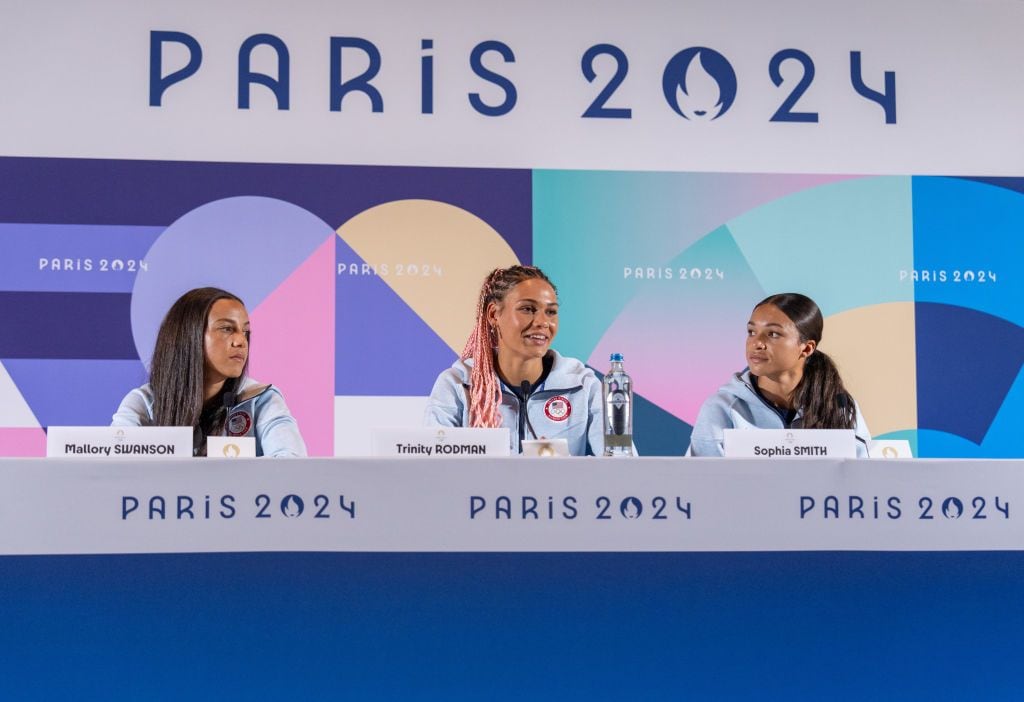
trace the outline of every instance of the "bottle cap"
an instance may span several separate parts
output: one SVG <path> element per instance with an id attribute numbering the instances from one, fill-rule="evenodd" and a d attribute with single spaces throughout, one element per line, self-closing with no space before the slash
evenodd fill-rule
<path id="1" fill-rule="evenodd" d="M 622 362 L 624 359 L 622 353 L 612 353 L 610 356 L 610 362 Z"/>

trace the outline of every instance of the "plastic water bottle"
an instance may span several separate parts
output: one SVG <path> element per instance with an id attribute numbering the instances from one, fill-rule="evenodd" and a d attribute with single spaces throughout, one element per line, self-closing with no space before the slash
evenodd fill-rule
<path id="1" fill-rule="evenodd" d="M 603 378 L 604 426 L 605 456 L 633 456 L 632 443 L 632 410 L 633 398 L 631 377 L 624 372 L 622 354 L 614 353 L 610 355 L 611 368 Z"/>

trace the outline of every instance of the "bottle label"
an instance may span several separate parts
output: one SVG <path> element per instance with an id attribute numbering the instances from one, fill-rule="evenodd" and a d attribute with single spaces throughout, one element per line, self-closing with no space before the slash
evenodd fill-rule
<path id="1" fill-rule="evenodd" d="M 632 438 L 631 434 L 618 434 L 612 435 L 606 434 L 604 438 L 605 444 L 606 447 L 619 448 L 632 448 Z"/>

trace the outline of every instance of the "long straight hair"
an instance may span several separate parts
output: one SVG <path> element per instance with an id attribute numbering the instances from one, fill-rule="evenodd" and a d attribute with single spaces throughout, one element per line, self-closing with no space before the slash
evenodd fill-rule
<path id="1" fill-rule="evenodd" d="M 219 432 L 223 428 L 228 408 L 226 400 L 234 397 L 247 371 L 248 359 L 239 378 L 227 378 L 220 393 L 209 401 L 205 401 L 205 335 L 211 308 L 218 300 L 229 299 L 245 306 L 240 298 L 220 288 L 204 287 L 188 291 L 175 302 L 167 313 L 158 332 L 150 370 L 150 386 L 154 396 L 153 417 L 155 426 L 191 426 L 194 430 L 194 448 L 199 451 L 205 448 L 205 437 Z"/>
<path id="2" fill-rule="evenodd" d="M 555 286 L 538 267 L 514 265 L 508 268 L 497 268 L 490 272 L 481 286 L 476 313 L 476 322 L 461 355 L 462 360 L 472 358 L 474 362 L 470 374 L 469 407 L 470 426 L 493 428 L 501 426 L 499 407 L 499 383 L 495 366 L 497 338 L 496 331 L 488 325 L 487 310 L 491 303 L 500 304 L 514 287 L 525 280 L 538 279 L 545 281 L 555 290 Z"/>
<path id="3" fill-rule="evenodd" d="M 804 428 L 843 429 L 852 429 L 856 427 L 856 411 L 853 399 L 846 389 L 836 365 L 828 355 L 816 347 L 812 354 L 805 359 L 803 375 L 793 392 L 793 406 L 802 410 Z M 810 298 L 798 293 L 782 293 L 767 297 L 757 304 L 755 308 L 768 304 L 775 306 L 793 322 L 800 336 L 801 343 L 812 341 L 819 345 L 823 331 L 823 317 L 817 304 Z"/>

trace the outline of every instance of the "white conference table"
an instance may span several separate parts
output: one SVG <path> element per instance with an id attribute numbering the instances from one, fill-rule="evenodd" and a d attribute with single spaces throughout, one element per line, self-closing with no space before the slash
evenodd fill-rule
<path id="1" fill-rule="evenodd" d="M 1024 460 L 916 460 L 620 458 L 514 458 L 436 459 L 328 458 L 316 459 L 159 459 L 144 462 L 106 459 L 0 459 L 0 554 L 62 554 L 293 551 L 429 552 L 662 551 L 926 551 L 1017 550 L 1024 544 Z"/>

